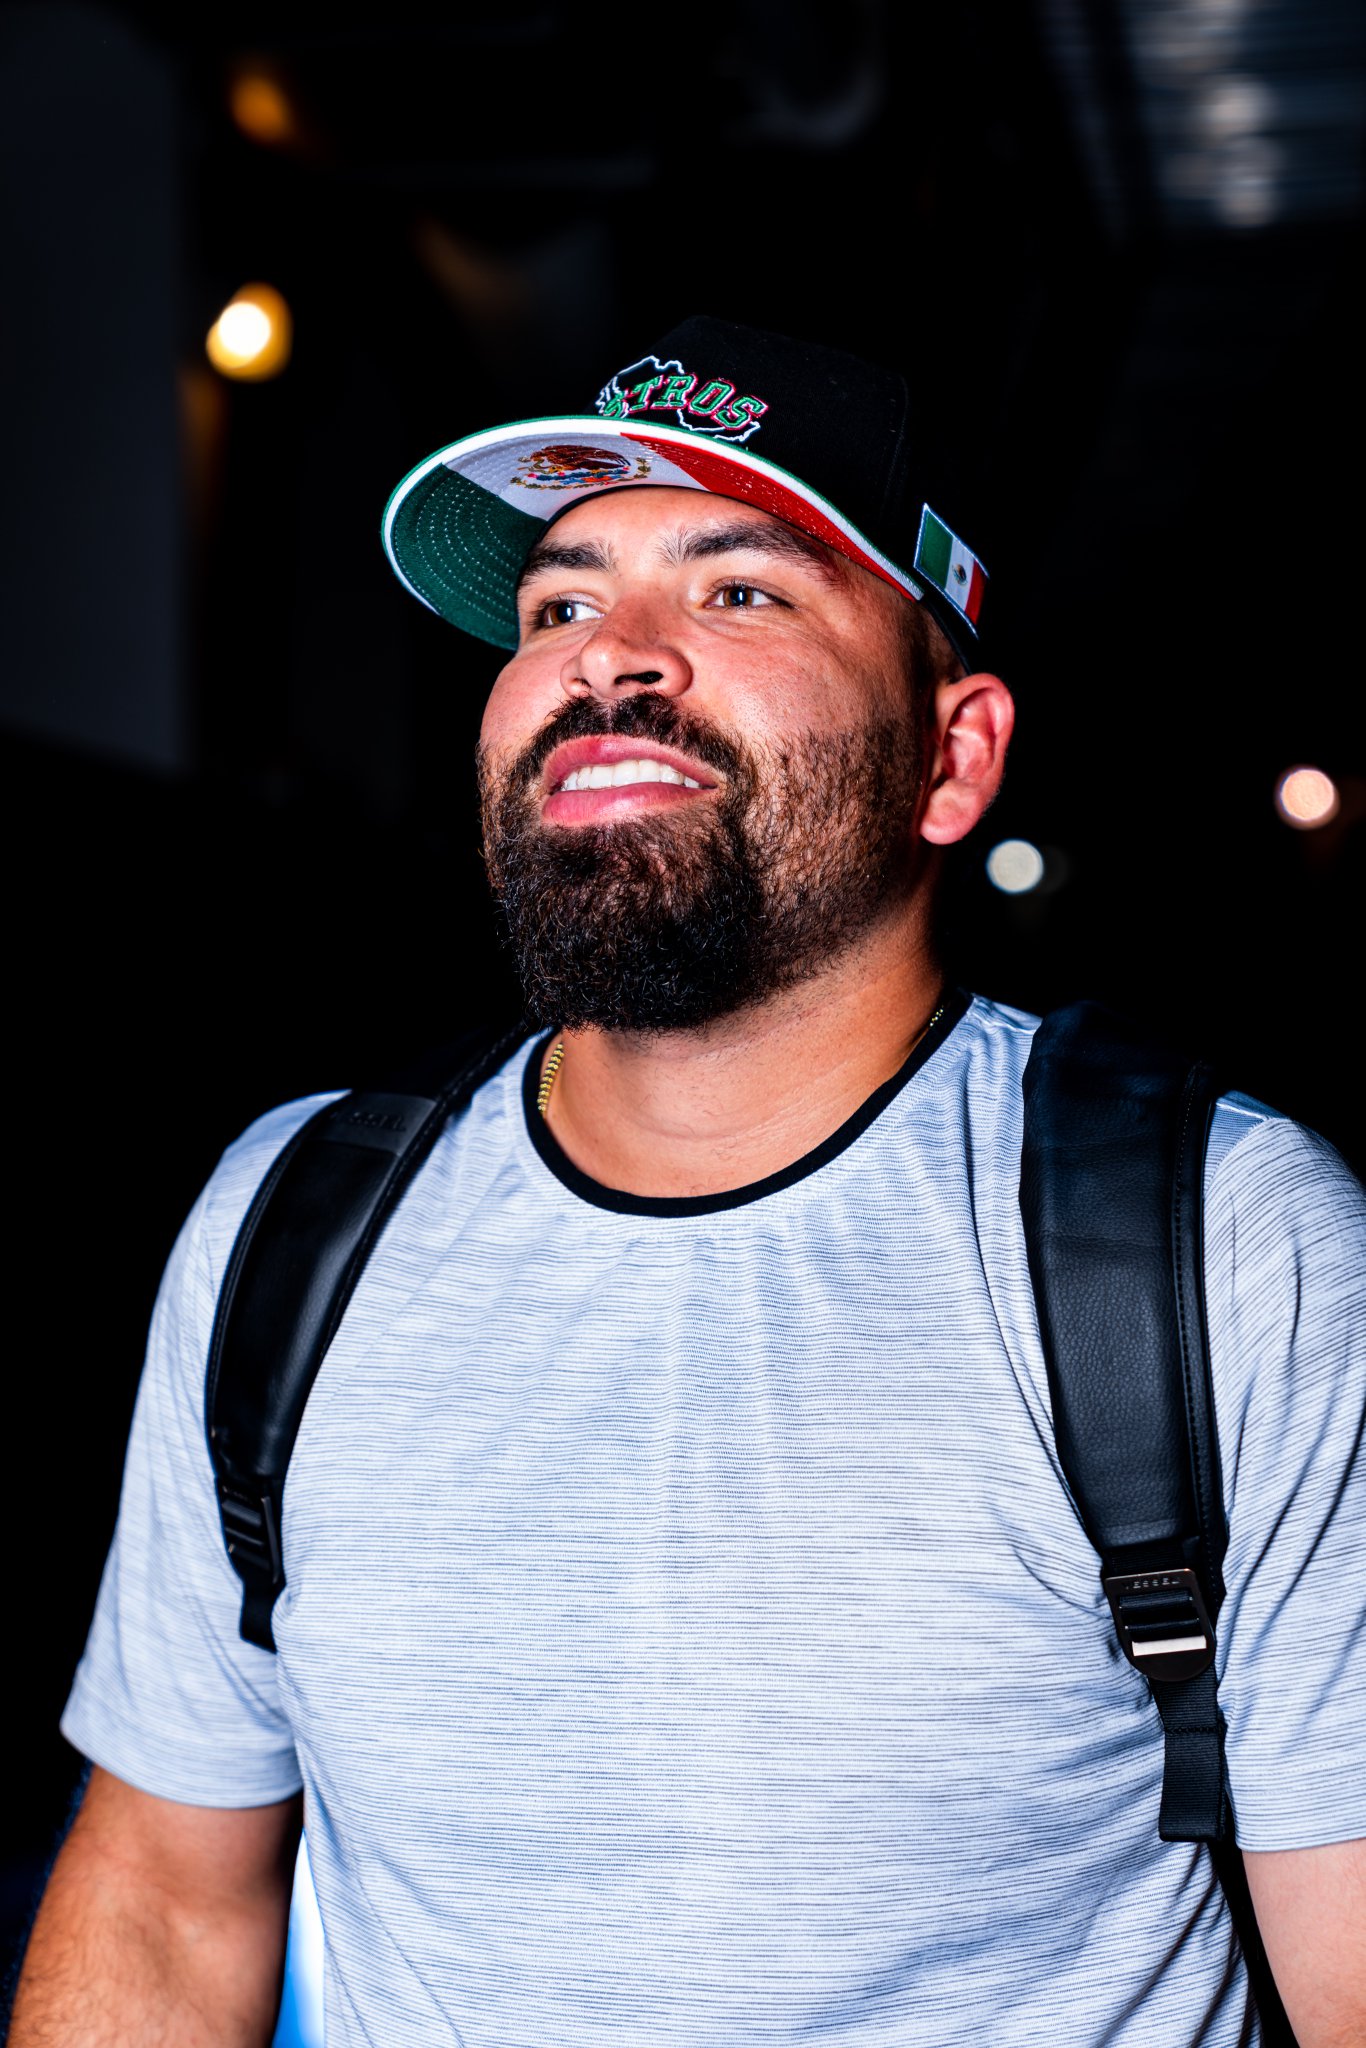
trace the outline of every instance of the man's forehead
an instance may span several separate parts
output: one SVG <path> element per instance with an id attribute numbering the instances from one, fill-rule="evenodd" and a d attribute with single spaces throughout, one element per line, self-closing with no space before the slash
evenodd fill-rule
<path id="1" fill-rule="evenodd" d="M 526 557 L 519 583 L 544 570 L 596 566 L 611 574 L 619 565 L 622 545 L 673 566 L 743 550 L 795 560 L 830 581 L 843 581 L 851 566 L 824 543 L 751 504 L 708 492 L 644 486 L 607 492 L 576 503 L 554 521 Z"/>

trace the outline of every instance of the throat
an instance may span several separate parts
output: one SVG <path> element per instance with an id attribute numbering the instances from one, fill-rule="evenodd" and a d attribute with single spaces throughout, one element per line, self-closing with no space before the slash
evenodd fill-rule
<path id="1" fill-rule="evenodd" d="M 887 1083 L 895 1078 L 944 1012 L 939 976 L 933 972 L 892 990 L 862 986 L 855 1017 L 844 1003 L 807 988 L 805 998 L 765 1007 L 781 1014 L 738 1016 L 699 1031 L 632 1036 L 592 1029 L 567 1032 L 551 1042 L 540 1078 L 545 1130 L 574 1168 L 604 1188 L 643 1198 L 695 1198 L 732 1193 L 793 1167 L 831 1138 Z M 564 1051 L 551 1066 L 557 1043 Z"/>

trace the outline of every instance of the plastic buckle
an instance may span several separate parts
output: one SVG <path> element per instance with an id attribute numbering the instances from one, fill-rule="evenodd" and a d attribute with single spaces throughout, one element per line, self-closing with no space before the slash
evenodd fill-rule
<path id="1" fill-rule="evenodd" d="M 1194 1678 L 1209 1668 L 1215 1656 L 1215 1633 L 1204 1604 L 1196 1573 L 1186 1568 L 1138 1574 L 1118 1574 L 1102 1579 L 1120 1643 L 1128 1660 L 1149 1679 L 1170 1681 Z"/>
<path id="2" fill-rule="evenodd" d="M 240 1576 L 265 1574 L 271 1584 L 283 1584 L 282 1552 L 276 1503 L 271 1493 L 246 1487 L 237 1482 L 219 1478 L 217 1484 L 221 1516 L 228 1554 Z"/>

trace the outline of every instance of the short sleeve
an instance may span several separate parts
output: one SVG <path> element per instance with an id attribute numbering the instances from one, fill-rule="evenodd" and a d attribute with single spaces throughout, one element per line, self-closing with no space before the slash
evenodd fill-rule
<path id="1" fill-rule="evenodd" d="M 1366 1552 L 1366 1196 L 1327 1142 L 1283 1119 L 1244 1118 L 1245 1134 L 1222 1157 L 1207 1196 L 1207 1286 L 1211 1350 L 1230 1537 L 1225 1569 L 1228 1596 L 1220 1619 L 1221 1701 L 1228 1725 L 1227 1754 L 1239 1842 L 1253 1850 L 1304 1847 L 1366 1836 L 1366 1612 L 1359 1561 Z"/>
<path id="2" fill-rule="evenodd" d="M 281 1708 L 276 1657 L 240 1639 L 240 1585 L 225 1555 L 203 1422 L 206 1361 L 218 1285 L 242 1215 L 275 1153 L 317 1102 L 290 1105 L 260 1122 L 226 1155 L 179 1236 L 159 1289 L 126 1457 L 118 1519 L 87 1643 L 60 1726 L 67 1739 L 91 1760 L 142 1790 L 181 1802 L 223 1808 L 271 1803 L 297 1792 L 301 1781 L 289 1726 Z"/>

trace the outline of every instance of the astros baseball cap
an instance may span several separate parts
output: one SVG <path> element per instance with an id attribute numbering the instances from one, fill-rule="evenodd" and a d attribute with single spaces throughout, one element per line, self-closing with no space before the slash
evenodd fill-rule
<path id="1" fill-rule="evenodd" d="M 501 648 L 517 645 L 516 584 L 529 551 L 551 520 L 580 498 L 645 484 L 695 489 L 750 503 L 816 538 L 929 609 L 969 668 L 976 667 L 986 571 L 943 514 L 926 422 L 914 423 L 906 380 L 850 354 L 707 317 L 693 317 L 671 331 L 654 349 L 612 374 L 583 413 L 519 421 L 473 434 L 435 451 L 402 480 L 387 503 L 382 530 L 385 549 L 400 579 L 424 603 L 456 626 Z"/>

